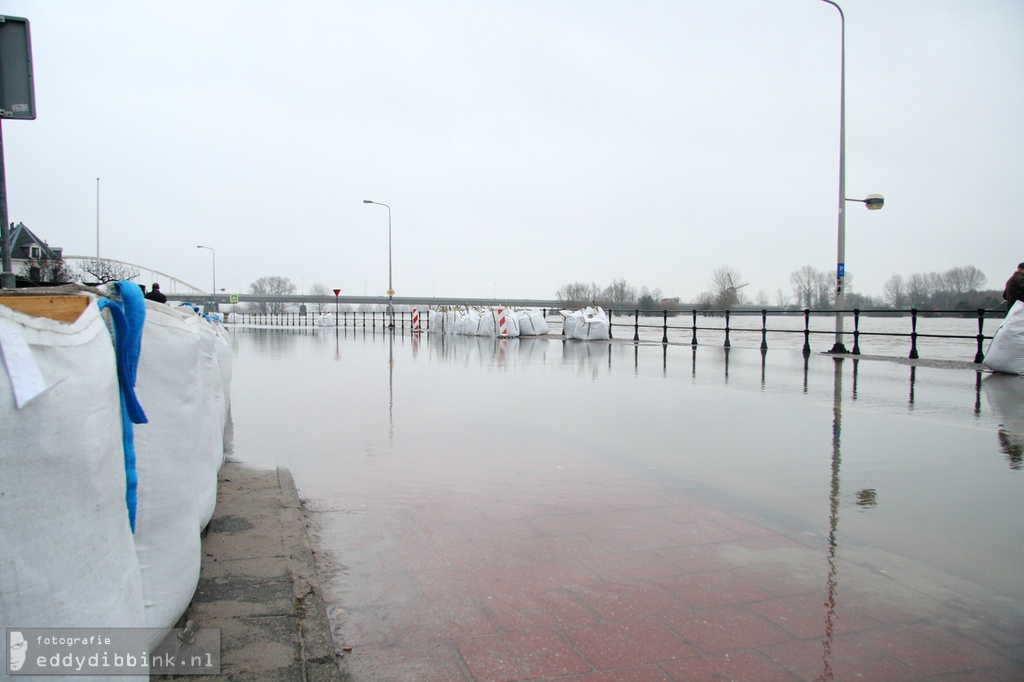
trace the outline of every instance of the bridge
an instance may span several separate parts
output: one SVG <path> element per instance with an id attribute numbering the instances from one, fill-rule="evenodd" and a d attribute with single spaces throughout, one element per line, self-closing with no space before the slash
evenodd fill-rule
<path id="1" fill-rule="evenodd" d="M 105 257 L 65 255 L 64 260 L 80 270 L 98 260 L 104 263 L 122 267 L 138 272 L 132 278 L 137 277 L 148 287 L 151 282 L 160 282 L 162 291 L 170 300 L 183 302 L 204 303 L 214 301 L 220 305 L 240 304 L 281 303 L 288 306 L 319 304 L 373 306 L 386 306 L 389 302 L 387 296 L 370 296 L 264 295 L 239 292 L 235 295 L 219 292 L 211 296 L 210 291 L 194 285 L 172 275 L 142 265 Z M 395 297 L 391 302 L 393 306 L 425 307 L 450 306 L 505 306 L 547 308 L 557 308 L 565 306 L 556 300 L 431 297 Z"/>
<path id="2" fill-rule="evenodd" d="M 182 293 L 190 295 L 185 298 L 194 298 L 198 295 L 208 296 L 206 290 L 186 282 L 172 275 L 145 266 L 105 257 L 70 255 L 64 255 L 63 260 L 82 272 L 86 272 L 86 267 L 99 261 L 105 264 L 110 264 L 137 271 L 136 277 L 141 277 L 144 273 L 149 276 L 142 279 L 141 283 L 148 287 L 150 283 L 158 280 L 161 284 L 161 288 L 167 295 Z"/>
<path id="3" fill-rule="evenodd" d="M 433 297 L 429 296 L 419 297 L 395 297 L 391 302 L 394 307 L 485 306 L 500 307 L 563 308 L 567 305 L 556 300 L 524 299 L 473 298 Z M 271 295 L 248 294 L 237 294 L 237 304 L 280 303 L 289 306 L 320 304 L 330 313 L 337 304 L 352 305 L 365 305 L 386 307 L 389 302 L 387 296 L 363 296 Z M 184 293 L 165 293 L 169 300 L 202 303 L 211 301 L 209 293 L 201 292 L 201 298 Z M 220 305 L 236 303 L 228 294 L 218 293 L 214 300 Z"/>

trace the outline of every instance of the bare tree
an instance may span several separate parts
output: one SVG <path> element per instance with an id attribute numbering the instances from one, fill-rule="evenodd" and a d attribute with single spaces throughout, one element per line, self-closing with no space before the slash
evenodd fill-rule
<path id="1" fill-rule="evenodd" d="M 588 284 L 581 282 L 575 282 L 560 287 L 556 293 L 556 298 L 564 305 L 568 307 L 580 307 L 595 304 L 601 295 L 601 288 L 595 283 Z"/>
<path id="2" fill-rule="evenodd" d="M 263 276 L 250 285 L 250 293 L 259 296 L 281 296 L 294 294 L 296 287 L 289 279 L 278 276 Z M 279 301 L 259 301 L 259 309 L 261 313 L 278 314 L 284 312 L 285 304 Z"/>
<path id="3" fill-rule="evenodd" d="M 711 291 L 705 291 L 698 294 L 694 303 L 697 309 L 702 310 L 710 310 L 716 307 L 716 299 L 714 295 Z"/>
<path id="4" fill-rule="evenodd" d="M 926 302 L 930 299 L 933 292 L 931 280 L 922 274 L 916 273 L 910 276 L 907 280 L 907 289 L 908 301 L 911 306 L 919 306 Z"/>
<path id="5" fill-rule="evenodd" d="M 987 280 L 986 276 L 977 268 L 971 265 L 967 266 L 953 267 L 945 273 L 943 278 L 947 288 L 952 292 L 960 296 L 977 290 L 985 284 Z"/>
<path id="6" fill-rule="evenodd" d="M 657 288 L 652 290 L 645 286 L 641 286 L 637 300 L 637 306 L 640 310 L 651 311 L 658 309 L 662 296 L 662 291 Z"/>
<path id="7" fill-rule="evenodd" d="M 628 284 L 623 277 L 614 281 L 607 287 L 603 291 L 601 297 L 602 302 L 609 307 L 623 307 L 636 305 L 637 297 L 637 290 Z"/>
<path id="8" fill-rule="evenodd" d="M 324 284 L 317 282 L 312 284 L 309 290 L 309 295 L 317 297 L 325 297 L 331 295 L 332 293 Z M 325 302 L 321 300 L 317 300 L 314 304 L 316 307 L 316 312 L 321 315 L 324 311 Z"/>
<path id="9" fill-rule="evenodd" d="M 139 269 L 121 263 L 101 258 L 96 258 L 79 265 L 82 275 L 82 280 L 88 283 L 95 283 L 100 284 L 125 280 L 133 280 L 139 277 Z"/>
<path id="10" fill-rule="evenodd" d="M 720 309 L 728 309 L 740 304 L 745 303 L 745 299 L 739 289 L 747 286 L 747 282 L 742 282 L 742 277 L 739 271 L 729 266 L 719 266 L 713 270 L 709 285 L 709 290 L 715 302 L 715 306 Z"/>
<path id="11" fill-rule="evenodd" d="M 790 274 L 790 282 L 794 296 L 801 307 L 810 309 L 820 306 L 823 289 L 828 285 L 828 275 L 810 265 L 806 265 Z"/>
<path id="12" fill-rule="evenodd" d="M 903 308 L 907 305 L 908 291 L 907 285 L 901 275 L 896 274 L 890 277 L 883 285 L 883 296 L 885 301 L 894 308 L 899 309 Z"/>
<path id="13" fill-rule="evenodd" d="M 43 285 L 50 285 L 71 283 L 77 281 L 78 275 L 74 268 L 62 259 L 29 258 L 24 264 L 21 272 L 21 276 L 36 284 Z"/>

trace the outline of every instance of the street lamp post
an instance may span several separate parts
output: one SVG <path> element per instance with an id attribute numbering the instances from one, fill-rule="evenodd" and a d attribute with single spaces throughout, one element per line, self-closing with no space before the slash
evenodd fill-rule
<path id="1" fill-rule="evenodd" d="M 836 303 L 835 342 L 829 353 L 846 353 L 847 351 L 843 343 L 843 310 L 845 306 L 845 201 L 860 201 L 870 210 L 877 210 L 882 208 L 885 200 L 879 195 L 873 194 L 863 200 L 845 198 L 845 16 L 840 6 L 832 0 L 821 0 L 837 8 L 841 22 L 840 138 L 839 151 L 838 226 L 836 282 Z"/>
<path id="2" fill-rule="evenodd" d="M 197 245 L 197 248 L 210 250 L 212 255 L 212 281 L 213 287 L 211 291 L 211 302 L 216 310 L 216 264 L 215 251 L 213 247 Z"/>
<path id="3" fill-rule="evenodd" d="M 388 327 L 394 330 L 394 318 L 392 302 L 394 293 L 392 282 L 392 232 L 391 207 L 387 204 L 370 200 L 363 200 L 363 204 L 373 204 L 386 207 L 388 211 L 388 266 L 389 270 L 388 281 L 388 316 L 390 321 Z"/>

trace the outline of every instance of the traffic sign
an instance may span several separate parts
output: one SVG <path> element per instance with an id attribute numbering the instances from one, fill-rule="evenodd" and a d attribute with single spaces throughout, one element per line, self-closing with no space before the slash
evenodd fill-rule
<path id="1" fill-rule="evenodd" d="M 392 289 L 389 289 L 387 293 L 388 293 L 389 296 L 393 296 L 395 293 L 396 292 Z"/>
<path id="2" fill-rule="evenodd" d="M 340 294 L 341 289 L 335 289 L 333 290 L 336 297 L 338 297 Z"/>

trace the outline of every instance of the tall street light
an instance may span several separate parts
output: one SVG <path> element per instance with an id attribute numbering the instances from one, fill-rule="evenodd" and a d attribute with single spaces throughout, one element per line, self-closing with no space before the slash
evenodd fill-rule
<path id="1" fill-rule="evenodd" d="M 388 316 L 390 321 L 388 327 L 394 329 L 394 319 L 392 303 L 394 292 L 392 285 L 392 234 L 391 207 L 387 204 L 370 200 L 363 200 L 363 204 L 372 204 L 386 207 L 388 211 L 388 266 L 389 270 L 388 283 Z"/>
<path id="2" fill-rule="evenodd" d="M 822 0 L 838 9 L 841 21 L 841 78 L 839 164 L 837 265 L 836 276 L 836 309 L 835 342 L 829 353 L 846 353 L 847 351 L 843 343 L 843 310 L 845 306 L 845 201 L 862 201 L 868 209 L 875 210 L 881 209 L 884 201 L 880 195 L 871 195 L 863 200 L 845 198 L 845 17 L 840 6 L 832 0 Z"/>
<path id="3" fill-rule="evenodd" d="M 212 255 L 212 266 L 213 288 L 211 291 L 211 301 L 214 305 L 216 307 L 216 267 L 215 251 L 213 247 L 197 245 L 197 248 L 210 250 Z"/>

